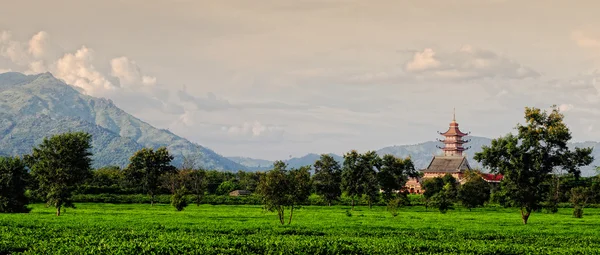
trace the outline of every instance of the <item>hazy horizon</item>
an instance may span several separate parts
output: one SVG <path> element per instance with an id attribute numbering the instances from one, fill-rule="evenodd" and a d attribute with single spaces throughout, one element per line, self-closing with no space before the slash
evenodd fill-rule
<path id="1" fill-rule="evenodd" d="M 600 141 L 600 31 L 599 1 L 564 2 L 499 0 L 413 1 L 304 0 L 222 1 L 157 0 L 153 1 L 58 1 L 14 1 L 5 3 L 0 11 L 0 72 L 14 71 L 32 74 L 46 71 L 93 96 L 109 98 L 119 107 L 153 126 L 163 128 L 224 155 L 272 160 L 303 156 L 308 153 L 342 153 L 354 149 L 365 151 L 395 145 L 416 144 L 440 138 L 437 131 L 446 131 L 456 107 L 456 119 L 462 130 L 476 136 L 495 138 L 514 131 L 515 124 L 523 122 L 524 107 L 531 106 L 547 109 L 555 103 L 562 110 L 575 142 Z"/>

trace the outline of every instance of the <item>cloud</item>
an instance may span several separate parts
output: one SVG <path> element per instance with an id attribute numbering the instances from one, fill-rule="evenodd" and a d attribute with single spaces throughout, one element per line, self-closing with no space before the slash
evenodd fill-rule
<path id="1" fill-rule="evenodd" d="M 416 52 L 410 60 L 405 65 L 405 71 L 409 74 L 423 78 L 436 78 L 448 80 L 466 80 L 492 78 L 511 79 L 537 78 L 541 75 L 531 68 L 525 66 L 489 50 L 478 49 L 466 44 L 459 50 L 454 52 L 442 54 L 437 54 L 432 48 L 427 48 L 420 52 Z"/>
<path id="2" fill-rule="evenodd" d="M 416 52 L 414 55 L 412 60 L 406 64 L 406 70 L 410 72 L 415 72 L 422 71 L 430 69 L 434 69 L 440 66 L 440 61 L 435 58 L 435 52 L 431 48 L 427 48 L 420 52 Z"/>
<path id="3" fill-rule="evenodd" d="M 0 73 L 4 73 L 11 72 L 13 71 L 10 69 L 0 69 Z"/>
<path id="4" fill-rule="evenodd" d="M 112 59 L 110 63 L 111 67 L 111 75 L 118 78 L 120 82 L 121 86 L 140 86 L 138 85 L 151 86 L 156 85 L 156 78 L 154 77 L 143 75 L 139 67 L 136 62 L 127 58 L 123 56 L 124 57 L 120 57 Z"/>
<path id="5" fill-rule="evenodd" d="M 55 71 L 55 75 L 59 78 L 63 80 L 68 84 L 84 89 L 86 93 L 94 95 L 105 91 L 106 90 L 113 90 L 117 87 L 111 83 L 104 75 L 97 71 L 92 62 L 94 58 L 94 51 L 84 46 L 83 46 L 74 53 L 68 53 L 66 54 L 56 62 Z"/>
<path id="6" fill-rule="evenodd" d="M 567 112 L 573 109 L 574 109 L 574 105 L 570 104 L 562 104 L 558 106 L 559 111 L 565 113 L 563 112 Z"/>
<path id="7" fill-rule="evenodd" d="M 571 35 L 571 39 L 575 41 L 577 45 L 583 48 L 586 48 L 600 50 L 600 39 L 595 38 L 591 37 L 586 33 L 581 30 L 575 30 L 577 31 L 573 31 Z"/>
<path id="8" fill-rule="evenodd" d="M 221 130 L 232 136 L 238 137 L 268 139 L 280 139 L 284 133 L 284 129 L 278 126 L 274 125 L 265 125 L 256 120 L 252 122 L 244 122 L 243 124 L 236 126 L 224 126 Z"/>
<path id="9" fill-rule="evenodd" d="M 29 44 L 28 53 L 32 55 L 33 57 L 38 59 L 43 57 L 46 54 L 48 42 L 48 37 L 49 37 L 48 33 L 44 31 L 40 31 L 32 37 L 29 41 L 28 46 Z"/>
<path id="10" fill-rule="evenodd" d="M 213 111 L 234 108 L 233 104 L 230 104 L 228 100 L 217 97 L 214 93 L 210 92 L 206 93 L 205 97 L 197 97 L 192 95 L 188 93 L 185 86 L 182 89 L 177 91 L 178 99 L 182 101 L 182 102 L 191 103 L 197 111 L 198 110 Z"/>
<path id="11" fill-rule="evenodd" d="M 18 65 L 26 65 L 29 61 L 30 57 L 28 53 L 23 44 L 19 42 L 12 39 L 12 33 L 9 31 L 2 31 L 0 34 L 0 55 L 9 59 L 13 62 Z"/>

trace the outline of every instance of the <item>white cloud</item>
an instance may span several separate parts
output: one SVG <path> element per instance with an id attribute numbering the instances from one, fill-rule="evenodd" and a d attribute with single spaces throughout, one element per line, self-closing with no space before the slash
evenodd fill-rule
<path id="1" fill-rule="evenodd" d="M 19 42 L 12 39 L 12 33 L 9 31 L 2 31 L 0 34 L 0 55 L 9 59 L 13 62 L 18 65 L 27 65 L 30 58 L 28 53 L 23 44 Z"/>
<path id="2" fill-rule="evenodd" d="M 156 77 L 147 76 L 143 75 L 139 67 L 135 61 L 130 60 L 126 57 L 119 57 L 111 60 L 111 75 L 120 79 L 121 86 L 135 86 L 144 85 L 151 86 L 156 84 Z"/>
<path id="3" fill-rule="evenodd" d="M 47 49 L 48 39 L 49 36 L 47 32 L 43 31 L 40 31 L 32 37 L 29 41 L 28 46 L 29 44 L 28 53 L 32 55 L 33 57 L 38 59 L 43 57 L 46 53 Z"/>
<path id="4" fill-rule="evenodd" d="M 464 45 L 460 50 L 453 52 L 441 54 L 437 54 L 433 49 L 427 48 L 420 52 L 415 53 L 411 60 L 405 64 L 405 71 L 417 75 L 421 78 L 436 78 L 450 80 L 465 80 L 489 78 L 514 79 L 535 78 L 541 76 L 538 72 L 515 61 L 491 51 L 475 48 L 469 45 Z"/>
<path id="5" fill-rule="evenodd" d="M 570 104 L 562 104 L 558 106 L 559 111 L 565 113 L 563 112 L 567 112 L 573 109 L 574 109 L 574 105 Z"/>
<path id="6" fill-rule="evenodd" d="M 406 70 L 410 72 L 422 71 L 436 68 L 440 66 L 440 61 L 435 58 L 435 54 L 434 50 L 430 48 L 426 48 L 421 52 L 416 52 L 413 57 L 411 61 L 406 64 Z"/>
<path id="7" fill-rule="evenodd" d="M 581 30 L 575 30 L 577 31 L 573 31 L 570 38 L 576 42 L 578 46 L 585 48 L 600 50 L 600 39 L 592 37 L 588 34 Z"/>
<path id="8" fill-rule="evenodd" d="M 82 88 L 89 94 L 93 95 L 101 92 L 104 90 L 114 90 L 115 86 L 109 81 L 98 71 L 96 69 L 92 63 L 94 56 L 94 51 L 84 46 L 83 46 L 74 53 L 67 53 L 60 59 L 56 63 L 55 75 L 59 78 L 63 80 L 68 84 Z"/>
<path id="9" fill-rule="evenodd" d="M 231 126 L 221 128 L 229 134 L 235 136 L 239 136 L 256 138 L 261 137 L 280 137 L 283 133 L 284 130 L 280 127 L 275 125 L 265 125 L 256 120 L 252 122 L 245 122 L 238 126 Z"/>
<path id="10" fill-rule="evenodd" d="M 13 71 L 10 69 L 0 69 L 0 73 L 4 73 L 11 72 Z"/>

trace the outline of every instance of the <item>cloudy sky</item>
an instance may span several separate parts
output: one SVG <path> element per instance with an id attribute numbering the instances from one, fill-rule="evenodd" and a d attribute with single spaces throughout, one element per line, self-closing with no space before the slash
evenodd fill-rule
<path id="1" fill-rule="evenodd" d="M 548 108 L 554 104 L 561 106 L 576 141 L 600 139 L 600 1 L 516 0 L 246 0 L 209 1 L 201 0 L 104 0 L 4 1 L 0 10 L 0 72 L 13 71 L 36 73 L 47 71 L 94 96 L 111 98 L 118 106 L 157 127 L 164 128 L 227 156 L 237 155 L 269 159 L 280 159 L 303 154 L 375 149 L 391 145 L 419 143 L 437 138 L 437 131 L 445 131 L 456 106 L 457 120 L 463 130 L 478 136 L 496 137 L 513 131 L 513 127 L 522 120 L 525 106 Z"/>

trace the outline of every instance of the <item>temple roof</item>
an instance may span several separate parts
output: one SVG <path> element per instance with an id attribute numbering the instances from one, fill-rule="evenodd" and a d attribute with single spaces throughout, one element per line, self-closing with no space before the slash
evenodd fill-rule
<path id="1" fill-rule="evenodd" d="M 453 120 L 450 124 L 450 126 L 448 130 L 444 133 L 440 133 L 441 135 L 448 136 L 467 136 L 468 134 L 461 132 L 456 121 Z"/>
<path id="2" fill-rule="evenodd" d="M 427 168 L 422 170 L 426 172 L 460 172 L 463 170 L 470 169 L 470 167 L 466 158 L 466 157 L 439 156 L 434 156 L 432 160 Z"/>

